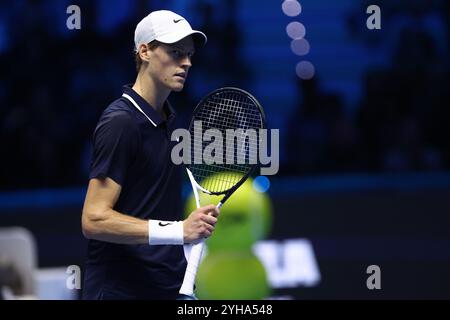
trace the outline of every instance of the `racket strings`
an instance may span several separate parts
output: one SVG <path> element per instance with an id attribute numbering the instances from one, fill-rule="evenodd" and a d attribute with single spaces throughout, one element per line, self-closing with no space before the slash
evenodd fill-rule
<path id="1" fill-rule="evenodd" d="M 217 154 L 203 151 L 212 141 L 203 141 L 199 143 L 192 142 L 192 151 L 190 168 L 197 182 L 203 181 L 202 187 L 214 193 L 221 193 L 227 191 L 239 182 L 252 168 L 257 163 L 251 163 L 252 160 L 256 160 L 258 146 L 257 144 L 259 131 L 263 126 L 262 116 L 259 107 L 247 96 L 239 92 L 227 91 L 223 91 L 214 95 L 204 101 L 191 123 L 191 133 L 195 138 L 194 127 L 195 122 L 201 121 L 202 129 L 202 136 L 208 129 L 214 129 L 220 131 L 222 138 L 222 157 L 217 164 Z M 231 151 L 226 145 L 227 135 L 233 132 L 234 138 Z M 202 156 L 202 164 L 195 164 L 194 159 L 195 153 Z M 219 175 L 213 175 L 216 173 L 222 173 Z M 229 154 L 232 151 L 231 159 Z"/>

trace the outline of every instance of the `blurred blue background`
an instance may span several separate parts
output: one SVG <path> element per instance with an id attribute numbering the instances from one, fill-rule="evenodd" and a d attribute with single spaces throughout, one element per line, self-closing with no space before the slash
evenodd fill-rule
<path id="1" fill-rule="evenodd" d="M 86 247 L 80 228 L 80 217 L 88 175 L 93 130 L 103 109 L 121 94 L 122 85 L 133 82 L 136 77 L 133 52 L 135 24 L 152 10 L 169 9 L 178 12 L 208 36 L 208 45 L 196 53 L 185 90 L 169 97 L 179 114 L 179 125 L 184 126 L 199 99 L 213 89 L 224 86 L 240 87 L 253 93 L 265 108 L 269 128 L 280 129 L 280 172 L 270 179 L 269 193 L 274 204 L 274 223 L 269 240 L 307 239 L 312 247 L 321 277 L 318 282 L 299 281 L 277 287 L 274 294 L 295 299 L 338 298 L 450 298 L 450 178 L 449 1 L 411 1 L 301 0 L 302 13 L 289 17 L 283 10 L 283 1 L 232 0 L 224 1 L 190 1 L 108 0 L 86 1 L 19 0 L 0 2 L 0 141 L 2 148 L 0 171 L 0 226 L 21 225 L 31 230 L 37 242 L 39 267 L 83 265 Z M 294 54 L 286 27 L 292 22 L 301 22 L 306 31 L 299 54 Z M 382 272 L 382 290 L 368 290 L 366 267 L 373 264 L 380 265 Z M 81 8 L 81 30 L 68 30 L 66 8 L 73 3 Z M 372 4 L 381 7 L 381 30 L 368 30 L 366 8 Z M 309 61 L 314 67 L 314 76 L 306 81 L 295 72 L 300 61 Z"/>

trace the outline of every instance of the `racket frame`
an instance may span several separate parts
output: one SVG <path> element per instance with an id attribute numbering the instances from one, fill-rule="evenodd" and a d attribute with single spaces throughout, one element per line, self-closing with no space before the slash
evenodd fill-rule
<path id="1" fill-rule="evenodd" d="M 194 287 L 196 275 L 201 261 L 205 246 L 205 239 L 201 239 L 198 243 L 192 244 L 185 274 L 182 285 L 179 291 L 180 299 L 187 300 L 195 300 L 197 299 L 194 293 Z M 203 188 L 195 179 L 188 165 L 187 165 L 186 169 L 192 188 L 197 208 L 200 208 L 199 190 L 207 194 L 214 195 L 220 195 L 224 194 L 224 196 L 217 206 L 220 209 L 225 202 L 248 178 L 256 169 L 259 165 L 255 164 L 251 168 L 235 185 L 227 190 L 220 192 L 212 192 Z M 194 124 L 196 114 L 201 110 L 206 101 L 212 97 L 212 96 L 220 94 L 226 91 L 233 91 L 245 95 L 258 108 L 261 115 L 261 129 L 266 129 L 266 120 L 264 111 L 256 98 L 248 92 L 242 89 L 234 87 L 223 87 L 213 91 L 203 98 L 198 104 L 194 110 L 189 128 L 191 128 Z"/>

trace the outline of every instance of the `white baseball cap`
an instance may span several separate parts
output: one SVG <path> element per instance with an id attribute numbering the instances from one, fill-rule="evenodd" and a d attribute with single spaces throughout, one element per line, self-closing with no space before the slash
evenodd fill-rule
<path id="1" fill-rule="evenodd" d="M 156 40 L 160 42 L 169 44 L 174 43 L 192 34 L 195 43 L 203 45 L 208 41 L 206 36 L 202 31 L 193 30 L 187 20 L 181 16 L 171 11 L 165 10 L 159 10 L 151 13 L 139 22 L 135 30 L 135 51 L 137 52 L 140 45 L 143 44 L 147 44 L 154 40 Z"/>

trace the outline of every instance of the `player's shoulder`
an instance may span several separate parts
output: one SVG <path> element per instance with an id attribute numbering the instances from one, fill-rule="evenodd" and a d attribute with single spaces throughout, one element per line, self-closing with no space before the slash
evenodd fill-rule
<path id="1" fill-rule="evenodd" d="M 117 120 L 126 121 L 131 121 L 136 118 L 135 117 L 135 113 L 133 109 L 129 106 L 126 100 L 122 97 L 118 99 L 117 99 L 108 105 L 108 106 L 104 111 L 101 117 L 105 117 Z"/>
<path id="2" fill-rule="evenodd" d="M 103 112 L 101 116 L 99 121 L 99 125 L 105 125 L 115 127 L 137 128 L 138 124 L 137 125 L 135 114 L 123 98 L 119 98 L 111 103 Z"/>
<path id="3" fill-rule="evenodd" d="M 120 98 L 115 100 L 109 104 L 105 110 L 104 109 L 103 115 L 108 116 L 115 115 L 126 118 L 132 118 L 134 114 L 133 110 L 132 110 L 128 104 L 126 99 L 122 97 Z"/>

